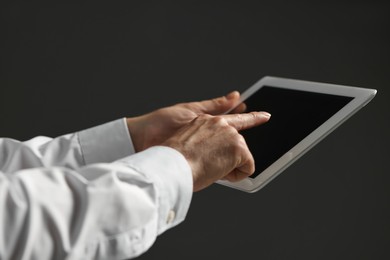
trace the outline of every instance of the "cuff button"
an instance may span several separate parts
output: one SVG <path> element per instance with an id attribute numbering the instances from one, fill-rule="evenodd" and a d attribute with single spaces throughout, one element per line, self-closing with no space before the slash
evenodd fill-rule
<path id="1" fill-rule="evenodd" d="M 166 224 L 171 224 L 174 220 L 176 215 L 175 211 L 171 210 L 170 210 L 168 214 L 166 222 L 168 223 Z"/>

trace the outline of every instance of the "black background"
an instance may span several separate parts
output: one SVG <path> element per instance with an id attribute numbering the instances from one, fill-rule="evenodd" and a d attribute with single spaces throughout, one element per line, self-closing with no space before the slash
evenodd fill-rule
<path id="1" fill-rule="evenodd" d="M 98 3 L 94 2 L 72 4 L 1 1 L 0 70 L 0 135 L 25 140 L 37 135 L 55 136 L 82 129 L 124 116 L 138 115 L 177 102 L 205 99 L 222 95 L 234 89 L 242 91 L 263 76 L 271 75 L 378 89 L 378 95 L 371 103 L 334 132 L 265 188 L 254 194 L 248 194 L 217 185 L 195 195 L 186 221 L 158 238 L 155 245 L 139 259 L 263 259 L 390 259 L 388 247 L 390 243 L 390 170 L 389 163 L 390 131 L 389 106 L 390 62 L 390 7 L 387 1 L 273 1 L 129 1 Z"/>

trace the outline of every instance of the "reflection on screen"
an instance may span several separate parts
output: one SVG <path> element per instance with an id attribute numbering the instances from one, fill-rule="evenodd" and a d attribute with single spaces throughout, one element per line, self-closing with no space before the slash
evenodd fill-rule
<path id="1" fill-rule="evenodd" d="M 245 139 L 254 157 L 256 166 L 256 172 L 250 177 L 254 178 L 287 152 L 322 124 L 353 99 L 353 97 L 349 97 L 286 89 L 274 87 L 264 86 L 249 98 L 245 102 L 247 106 L 247 111 L 266 111 L 273 114 L 269 122 L 261 126 L 246 130 L 241 132 Z"/>

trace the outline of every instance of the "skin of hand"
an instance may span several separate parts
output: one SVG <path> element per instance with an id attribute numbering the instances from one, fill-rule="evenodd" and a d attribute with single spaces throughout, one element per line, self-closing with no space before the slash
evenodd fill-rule
<path id="1" fill-rule="evenodd" d="M 225 96 L 208 100 L 197 102 L 182 103 L 172 106 L 160 109 L 144 115 L 127 119 L 127 124 L 133 143 L 136 152 L 144 150 L 152 146 L 160 145 L 172 136 L 178 130 L 199 116 L 204 114 L 215 115 L 222 114 L 236 106 L 237 106 L 231 113 L 241 113 L 245 111 L 246 107 L 244 103 L 237 105 L 239 103 L 240 95 L 238 91 L 234 91 Z"/>
<path id="2" fill-rule="evenodd" d="M 222 179 L 233 181 L 239 181 L 254 173 L 255 167 L 254 160 L 243 137 L 238 131 L 253 127 L 267 122 L 270 118 L 270 114 L 263 112 L 253 112 L 249 113 L 216 116 L 206 115 L 201 115 L 196 118 L 181 128 L 170 138 L 162 144 L 174 148 L 183 154 L 189 163 L 192 170 L 193 178 L 193 191 L 197 191 L 202 190 L 216 181 Z"/>

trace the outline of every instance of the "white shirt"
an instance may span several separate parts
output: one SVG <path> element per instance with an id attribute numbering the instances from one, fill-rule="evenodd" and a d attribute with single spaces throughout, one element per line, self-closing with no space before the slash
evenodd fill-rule
<path id="1" fill-rule="evenodd" d="M 183 221 L 187 213 L 192 195 L 192 180 L 191 169 L 182 154 L 172 148 L 157 146 L 139 153 L 135 153 L 124 118 L 96 127 L 53 139 L 46 137 L 37 137 L 25 142 L 0 137 L 0 259 L 123 259 L 136 257 L 146 251 L 153 243 L 158 235 Z"/>

